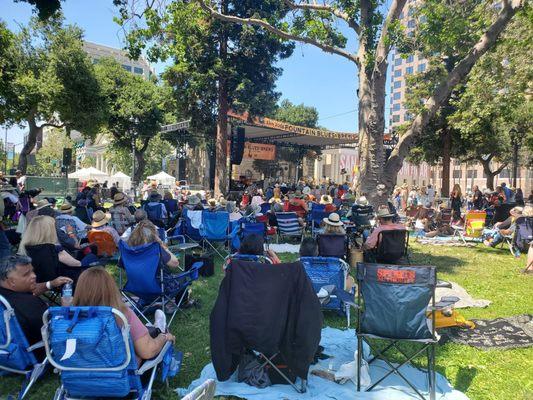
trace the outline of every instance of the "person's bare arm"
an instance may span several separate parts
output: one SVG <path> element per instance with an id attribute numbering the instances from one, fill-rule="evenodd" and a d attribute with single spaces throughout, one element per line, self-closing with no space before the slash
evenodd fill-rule
<path id="1" fill-rule="evenodd" d="M 72 279 L 70 278 L 61 276 L 51 281 L 50 282 L 51 289 L 54 289 L 59 287 L 66 283 L 72 283 Z M 37 283 L 33 293 L 36 297 L 48 291 L 49 290 L 46 286 L 46 282 L 41 282 L 43 283 Z"/>
<path id="2" fill-rule="evenodd" d="M 68 266 L 73 267 L 79 267 L 81 266 L 81 262 L 73 257 L 67 252 L 63 250 L 57 254 L 60 262 Z"/>
<path id="3" fill-rule="evenodd" d="M 170 255 L 170 259 L 167 263 L 166 265 L 170 268 L 175 268 L 179 267 L 179 261 L 175 255 L 167 249 L 165 248 L 164 250 Z"/>
<path id="4" fill-rule="evenodd" d="M 147 334 L 138 339 L 134 343 L 134 348 L 135 352 L 141 359 L 146 360 L 150 359 L 156 356 L 165 344 L 168 341 L 175 342 L 175 337 L 169 333 L 164 334 L 159 334 L 156 338 L 152 338 L 149 334 Z"/>

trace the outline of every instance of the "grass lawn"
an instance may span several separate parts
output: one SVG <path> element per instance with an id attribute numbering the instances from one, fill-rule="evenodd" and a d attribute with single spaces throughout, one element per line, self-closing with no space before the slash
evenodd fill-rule
<path id="1" fill-rule="evenodd" d="M 533 312 L 532 277 L 520 273 L 525 264 L 525 257 L 516 261 L 507 251 L 484 248 L 481 244 L 475 248 L 435 247 L 413 244 L 413 264 L 437 265 L 440 279 L 455 281 L 466 288 L 473 297 L 491 300 L 492 304 L 486 309 L 468 309 L 460 311 L 468 318 L 496 318 Z M 512 399 L 517 400 L 533 400 L 533 348 L 502 351 L 498 350 L 486 351 L 467 346 L 448 343 L 437 348 L 437 371 L 445 375 L 455 388 L 466 393 L 472 400 Z M 209 345 L 209 313 L 217 295 L 219 282 L 222 277 L 221 269 L 217 268 L 216 275 L 207 279 L 202 278 L 193 285 L 193 297 L 201 301 L 201 309 L 189 310 L 187 316 L 180 315 L 173 324 L 172 331 L 177 337 L 176 347 L 184 352 L 184 362 L 180 374 L 170 382 L 170 389 L 157 382 L 153 398 L 158 399 L 178 399 L 172 388 L 185 387 L 198 377 L 201 370 L 210 360 Z M 59 383 L 58 377 L 50 373 L 36 384 L 27 398 L 32 399 L 50 399 Z M 17 392 L 22 381 L 21 377 L 0 377 L 0 399 Z M 342 327 L 345 319 L 327 314 L 325 322 L 328 326 Z M 295 259 L 294 255 L 282 255 L 285 260 Z M 116 272 L 114 267 L 109 269 Z"/>

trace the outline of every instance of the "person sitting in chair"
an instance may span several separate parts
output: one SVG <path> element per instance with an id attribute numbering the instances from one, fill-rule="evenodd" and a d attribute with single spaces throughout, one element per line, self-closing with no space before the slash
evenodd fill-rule
<path id="1" fill-rule="evenodd" d="M 269 258 L 273 264 L 280 264 L 281 262 L 279 258 L 275 252 L 269 249 L 265 251 L 264 248 L 264 239 L 261 235 L 257 234 L 251 234 L 244 237 L 240 243 L 239 254 L 246 255 L 252 255 L 265 256 Z"/>
<path id="2" fill-rule="evenodd" d="M 300 248 L 299 253 L 300 257 L 317 257 L 319 254 L 318 245 L 315 239 L 311 237 L 305 237 L 302 241 L 300 245 Z"/>
<path id="3" fill-rule="evenodd" d="M 137 209 L 133 215 L 134 219 L 134 224 L 128 227 L 121 237 L 122 240 L 127 241 L 131 235 L 132 231 L 134 230 L 138 223 L 142 221 L 147 219 L 147 215 L 145 211 L 142 209 Z"/>
<path id="4" fill-rule="evenodd" d="M 128 227 L 134 220 L 127 205 L 128 199 L 124 193 L 119 192 L 114 195 L 113 201 L 113 206 L 109 210 L 111 217 L 111 223 L 113 227 L 120 236 L 126 231 Z"/>
<path id="5" fill-rule="evenodd" d="M 63 284 L 73 282 L 70 278 L 61 276 L 45 283 L 36 283 L 36 275 L 33 270 L 32 262 L 32 258 L 22 255 L 15 255 L 4 258 L 0 260 L 0 295 L 4 297 L 13 308 L 18 321 L 28 341 L 30 346 L 42 340 L 41 333 L 41 328 L 43 324 L 42 316 L 49 306 L 38 296 L 48 290 L 61 287 Z M 44 356 L 44 351 L 39 357 Z"/>
<path id="6" fill-rule="evenodd" d="M 156 225 L 160 227 L 164 227 L 166 221 L 168 216 L 167 210 L 165 206 L 161 201 L 161 195 L 155 190 L 150 193 L 147 203 L 143 207 L 147 213 L 149 221 L 150 220 Z"/>
<path id="7" fill-rule="evenodd" d="M 378 208 L 377 215 L 379 226 L 376 227 L 369 236 L 363 245 L 363 250 L 370 250 L 378 247 L 378 241 L 379 233 L 383 231 L 392 230 L 405 230 L 405 226 L 399 223 L 393 223 L 394 214 L 391 214 L 389 209 L 387 205 L 383 205 Z"/>
<path id="8" fill-rule="evenodd" d="M 323 219 L 324 228 L 322 233 L 317 236 L 317 240 L 319 249 L 319 256 L 344 258 L 346 255 L 346 234 L 343 223 L 340 219 L 339 213 L 332 213 L 327 217 Z"/>
<path id="9" fill-rule="evenodd" d="M 108 225 L 109 219 L 103 211 L 99 210 L 94 213 L 91 225 L 93 230 L 103 231 L 107 232 L 112 236 L 115 243 L 118 247 L 120 240 L 120 236 L 116 230 L 112 227 Z"/>

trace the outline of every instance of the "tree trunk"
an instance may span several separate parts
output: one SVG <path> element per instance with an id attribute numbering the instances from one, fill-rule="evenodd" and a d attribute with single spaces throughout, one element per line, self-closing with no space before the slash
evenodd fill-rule
<path id="1" fill-rule="evenodd" d="M 484 173 L 486 177 L 486 185 L 488 189 L 493 190 L 494 190 L 494 177 L 500 173 L 507 165 L 507 163 L 502 163 L 499 168 L 494 171 L 492 171 L 490 167 L 491 161 L 493 157 L 489 156 L 488 158 L 480 158 L 478 159 L 481 163 L 483 167 Z"/>
<path id="2" fill-rule="evenodd" d="M 218 108 L 217 127 L 215 147 L 215 170 L 214 189 L 217 196 L 221 194 L 226 195 L 228 190 L 227 153 L 227 116 L 229 105 L 228 106 L 227 78 L 224 71 L 218 76 Z M 219 53 L 222 63 L 225 63 L 227 56 L 227 36 L 223 24 L 221 29 L 220 40 L 220 46 Z M 222 1 L 222 12 L 227 14 L 227 1 Z"/>
<path id="3" fill-rule="evenodd" d="M 37 126 L 35 119 L 35 115 L 31 112 L 27 119 L 28 125 L 28 135 L 26 139 L 26 142 L 23 147 L 19 156 L 18 165 L 18 169 L 24 174 L 26 174 L 28 163 L 28 157 L 33 150 L 36 144 L 38 135 L 42 133 L 42 127 Z"/>
<path id="4" fill-rule="evenodd" d="M 449 196 L 450 192 L 450 173 L 451 155 L 450 157 L 451 149 L 451 143 L 452 139 L 451 132 L 448 128 L 444 128 L 442 134 L 443 151 L 442 156 L 442 176 L 441 197 L 445 198 Z"/>
<path id="5" fill-rule="evenodd" d="M 135 169 L 134 174 L 133 181 L 137 183 L 142 182 L 142 177 L 143 177 L 146 165 L 145 156 L 146 149 L 142 150 L 136 149 L 135 154 Z"/>

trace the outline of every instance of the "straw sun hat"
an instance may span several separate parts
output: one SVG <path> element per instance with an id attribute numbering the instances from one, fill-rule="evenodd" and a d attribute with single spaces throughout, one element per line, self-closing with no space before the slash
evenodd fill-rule
<path id="1" fill-rule="evenodd" d="M 109 220 L 109 218 L 103 211 L 99 210 L 93 213 L 92 222 L 91 226 L 96 228 L 105 225 Z"/>
<path id="2" fill-rule="evenodd" d="M 331 213 L 328 217 L 324 218 L 323 217 L 323 222 L 329 225 L 336 226 L 341 226 L 344 224 L 343 223 L 340 219 L 340 218 L 339 214 L 335 213 Z"/>

